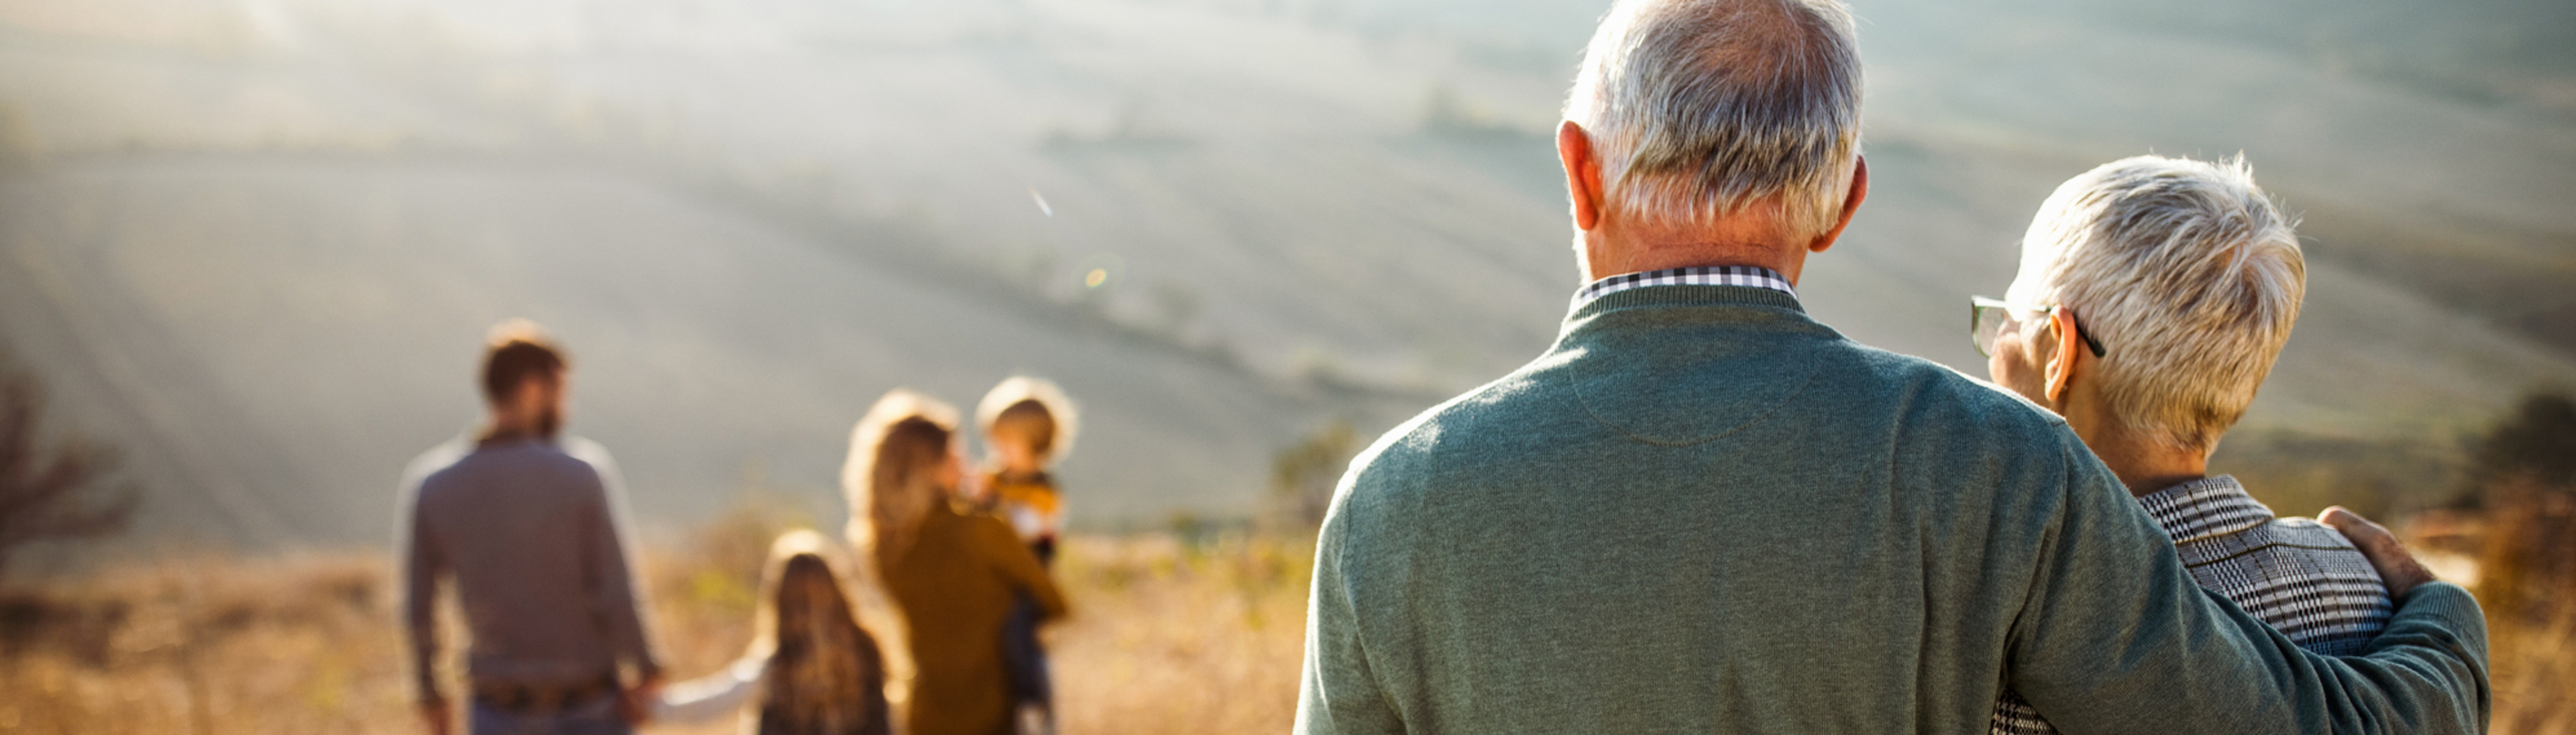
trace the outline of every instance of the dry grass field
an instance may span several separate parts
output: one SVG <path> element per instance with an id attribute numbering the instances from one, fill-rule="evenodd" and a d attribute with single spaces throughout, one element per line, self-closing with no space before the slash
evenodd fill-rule
<path id="1" fill-rule="evenodd" d="M 376 556 L 346 555 L 247 560 L 184 556 L 116 569 L 74 582 L 16 590 L 0 602 L 0 724 L 0 733 L 43 735 L 158 733 L 193 735 L 416 732 L 398 644 L 387 564 Z M 1311 544 L 1257 536 L 1223 536 L 1190 540 L 1168 534 L 1073 539 L 1058 570 L 1076 606 L 1076 618 L 1052 633 L 1065 733 L 1220 733 L 1285 731 L 1292 717 Z M 739 517 L 713 525 L 684 553 L 647 559 L 658 639 L 676 676 L 711 672 L 737 656 L 749 635 L 754 571 L 774 525 Z M 2556 609 L 2554 621 L 2495 616 L 2495 733 L 2576 734 L 2576 710 L 2564 688 L 2576 670 L 2576 590 L 2555 590 L 2540 607 Z M 731 722 L 659 726 L 647 732 L 710 735 L 735 731 Z"/>
<path id="2" fill-rule="evenodd" d="M 2576 693 L 2571 693 L 2570 681 L 2576 681 L 2576 614 L 2561 614 L 2555 623 L 2536 625 L 2498 621 L 2491 644 L 2494 660 L 2494 690 L 2496 706 L 2492 732 L 2538 735 L 2568 735 L 2576 732 Z"/>
<path id="3" fill-rule="evenodd" d="M 380 555 L 351 554 L 254 560 L 177 556 L 0 596 L 0 692 L 0 733 L 228 735 L 419 733 L 401 651 L 390 567 Z M 1077 616 L 1051 632 L 1064 733 L 1279 732 L 1292 720 L 1311 544 L 1241 536 L 1193 541 L 1160 535 L 1072 538 L 1057 568 Z M 658 644 L 675 677 L 715 672 L 740 654 L 750 635 L 756 572 L 774 527 L 737 517 L 714 525 L 685 554 L 649 555 L 646 562 Z M 646 732 L 709 735 L 736 731 L 730 721 L 656 726 Z"/>

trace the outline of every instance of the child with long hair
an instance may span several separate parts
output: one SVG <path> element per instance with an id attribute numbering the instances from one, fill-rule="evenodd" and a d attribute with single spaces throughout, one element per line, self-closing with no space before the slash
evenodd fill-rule
<path id="1" fill-rule="evenodd" d="M 867 563 L 875 565 L 875 578 L 905 617 L 913 673 L 908 688 L 906 721 L 911 735 L 995 735 L 1013 731 L 1014 703 L 1002 649 L 1004 627 L 1016 600 L 1025 595 L 1037 605 L 1041 618 L 1059 618 L 1067 612 L 1065 600 L 1038 560 L 1004 521 L 962 506 L 955 499 L 965 476 L 955 437 L 958 414 L 953 407 L 910 391 L 897 390 L 882 398 L 854 430 L 851 455 L 843 477 L 853 516 L 849 533 Z"/>
<path id="2" fill-rule="evenodd" d="M 885 694 L 885 659 L 874 638 L 860 624 L 835 544 L 819 533 L 799 530 L 784 535 L 775 542 L 763 574 L 755 638 L 744 656 L 726 671 L 669 688 L 658 705 L 654 720 L 703 721 L 739 710 L 746 701 L 756 701 L 758 706 L 745 712 L 745 732 L 754 735 L 889 735 L 891 719 Z"/>

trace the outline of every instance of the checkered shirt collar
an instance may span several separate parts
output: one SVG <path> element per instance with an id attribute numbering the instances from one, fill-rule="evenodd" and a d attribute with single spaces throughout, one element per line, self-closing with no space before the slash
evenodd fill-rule
<path id="1" fill-rule="evenodd" d="M 1794 298 L 1796 294 L 1790 283 L 1776 271 L 1758 266 L 1703 266 L 1678 268 L 1615 275 L 1597 280 L 1583 287 L 1574 297 L 1573 307 L 1578 309 L 1604 296 L 1626 290 L 1654 286 L 1681 285 L 1718 285 L 1766 288 L 1784 293 Z"/>
<path id="2" fill-rule="evenodd" d="M 2232 476 L 2220 475 L 2177 485 L 2140 497 L 2139 502 L 2155 521 L 2178 543 L 2233 533 L 2271 522 L 2276 518 L 2270 508 L 2251 497 Z"/>

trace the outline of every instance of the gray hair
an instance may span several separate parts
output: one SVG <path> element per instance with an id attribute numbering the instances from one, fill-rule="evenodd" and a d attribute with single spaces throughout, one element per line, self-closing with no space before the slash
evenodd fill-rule
<path id="1" fill-rule="evenodd" d="M 1818 235 L 1834 227 L 1842 207 L 1850 165 L 1859 148 L 1861 79 L 1851 14 L 1838 0 L 1622 0 L 1603 17 L 1565 106 L 1565 118 L 1585 128 L 1601 164 L 1607 209 L 1652 225 L 1675 227 L 1708 224 L 1775 197 L 1783 230 L 1794 235 Z"/>
<path id="2" fill-rule="evenodd" d="M 2106 347 L 2097 378 L 2112 412 L 2124 426 L 2178 448 L 2209 451 L 2247 409 L 2293 328 L 2304 295 L 2304 260 L 2291 221 L 2259 187 L 2241 156 L 2214 163 L 2152 156 L 2131 157 L 2106 164 L 2066 181 L 2042 205 L 2023 241 L 2021 269 L 2008 296 L 2018 303 L 2072 307 L 2080 327 Z"/>

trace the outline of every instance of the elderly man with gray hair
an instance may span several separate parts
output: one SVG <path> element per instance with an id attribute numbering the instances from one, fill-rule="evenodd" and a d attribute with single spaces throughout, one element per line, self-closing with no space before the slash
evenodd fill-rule
<path id="1" fill-rule="evenodd" d="M 2021 272 L 2004 299 L 1973 298 L 1971 332 L 1995 382 L 2058 414 L 2117 477 L 2173 542 L 2195 581 L 2280 631 L 2306 650 L 2328 655 L 2360 654 L 2387 625 L 2393 602 L 2368 559 L 2331 527 L 2305 519 L 2278 519 L 2230 476 L 2207 477 L 2207 462 L 2222 436 L 2248 408 L 2297 319 L 2304 288 L 2304 263 L 2291 223 L 2258 186 L 2241 158 L 2217 164 L 2141 155 L 2103 165 L 2065 182 L 2042 206 L 2024 239 Z M 2028 704 L 2008 694 L 1997 708 L 1993 731 L 1999 735 L 2034 735 L 2055 731 Z"/>
<path id="2" fill-rule="evenodd" d="M 2059 417 L 2014 395 L 1931 363 L 1857 345 L 1805 315 L 1795 290 L 1806 258 L 1832 246 L 1867 194 L 1868 172 L 1858 153 L 1860 77 L 1850 14 L 1834 0 L 1623 0 L 1606 15 L 1578 75 L 1559 134 L 1583 278 L 1555 344 L 1530 364 L 1397 426 L 1356 460 L 1333 499 L 1318 541 L 1297 724 L 1300 733 L 1463 732 L 1986 732 L 2007 686 L 2068 732 L 2475 732 L 2486 719 L 2485 627 L 2465 590 L 2432 580 L 2377 527 L 2353 523 L 2400 604 L 2356 658 L 2321 657 L 2196 584 L 2169 539 Z"/>

